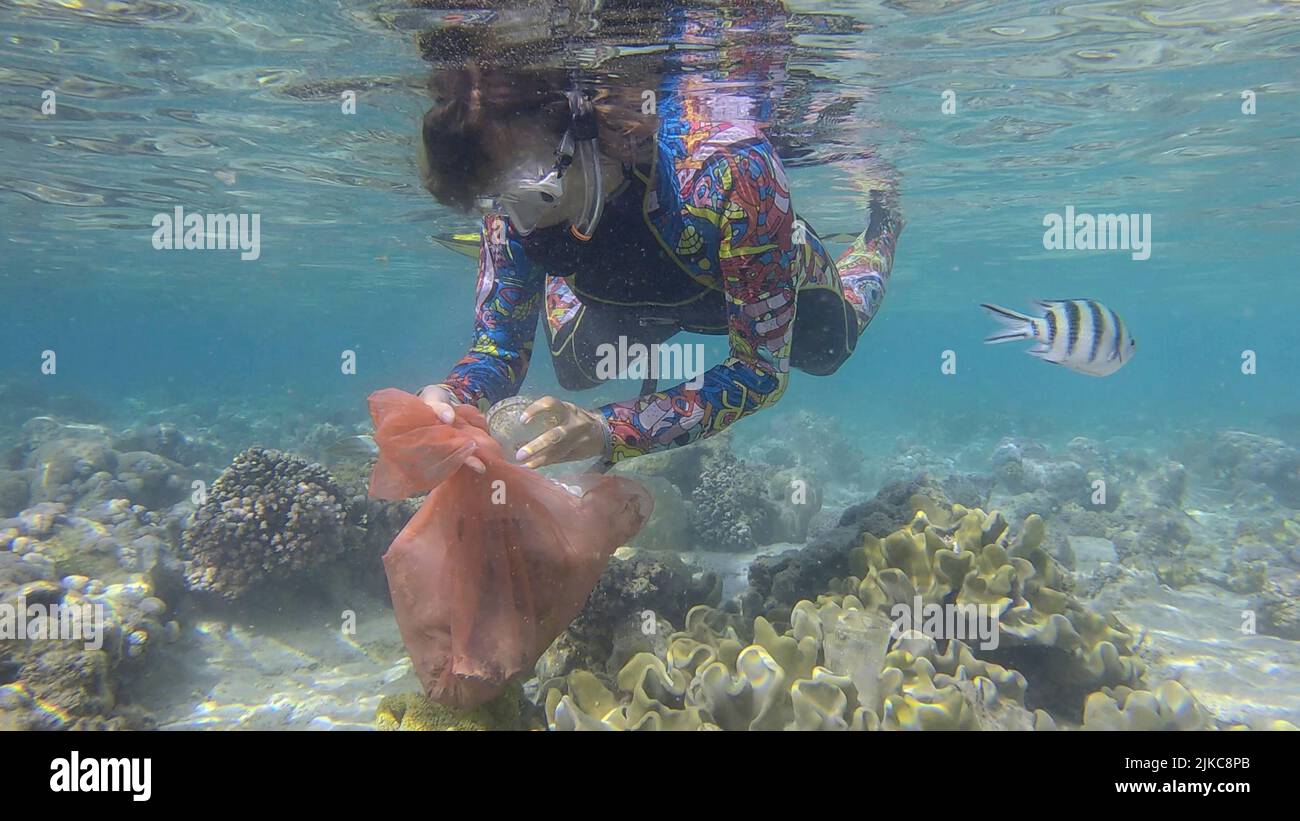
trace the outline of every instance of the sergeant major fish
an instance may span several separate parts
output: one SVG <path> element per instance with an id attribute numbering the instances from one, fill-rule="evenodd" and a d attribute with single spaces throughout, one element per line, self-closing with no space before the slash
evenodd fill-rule
<path id="1" fill-rule="evenodd" d="M 1038 344 L 1027 350 L 1029 354 L 1088 375 L 1105 376 L 1115 372 L 1131 358 L 1137 346 L 1122 319 L 1113 311 L 1096 301 L 1088 299 L 1042 300 L 1034 303 L 1043 312 L 1038 316 L 1031 316 L 990 304 L 980 305 L 995 316 L 1001 324 L 1001 330 L 983 340 L 989 345 L 1024 339 L 1034 339 Z"/>

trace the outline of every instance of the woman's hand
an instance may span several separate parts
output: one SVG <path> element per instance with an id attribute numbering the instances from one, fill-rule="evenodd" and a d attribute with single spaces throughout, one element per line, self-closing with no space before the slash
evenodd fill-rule
<path id="1" fill-rule="evenodd" d="M 422 401 L 433 409 L 440 420 L 445 424 L 451 424 L 455 419 L 454 405 L 459 403 L 449 389 L 442 385 L 429 385 L 421 389 L 417 394 Z M 483 474 L 486 469 L 482 461 L 472 455 L 466 458 L 465 465 L 479 474 Z"/>
<path id="2" fill-rule="evenodd" d="M 605 453 L 609 442 L 609 426 L 603 415 L 553 397 L 542 397 L 524 410 L 520 419 L 524 424 L 539 414 L 546 413 L 556 420 L 555 426 L 521 447 L 515 457 L 517 462 L 531 468 L 597 457 Z"/>

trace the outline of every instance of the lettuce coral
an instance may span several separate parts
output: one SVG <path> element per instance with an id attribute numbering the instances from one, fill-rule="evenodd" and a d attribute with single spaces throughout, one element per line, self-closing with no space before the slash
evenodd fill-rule
<path id="1" fill-rule="evenodd" d="M 1053 725 L 1046 713 L 1035 716 L 1023 708 L 1024 679 L 1019 673 L 976 659 L 965 645 L 954 640 L 942 654 L 929 639 L 908 639 L 886 654 L 889 623 L 849 595 L 840 601 L 800 602 L 792 615 L 793 627 L 781 635 L 762 616 L 754 621 L 754 640 L 746 646 L 728 620 L 729 615 L 705 606 L 695 607 L 688 616 L 686 629 L 672 636 L 665 659 L 641 652 L 620 671 L 616 682 L 621 698 L 585 670 L 548 684 L 545 703 L 549 728 L 557 730 L 830 730 L 1027 728 Z"/>
<path id="2" fill-rule="evenodd" d="M 1136 685 L 1144 674 L 1144 665 L 1135 653 L 1136 637 L 1115 618 L 1105 618 L 1075 601 L 1067 591 L 1063 572 L 1043 547 L 1047 528 L 1039 515 L 1029 515 L 1013 538 L 1003 515 L 956 505 L 946 511 L 919 497 L 913 501 L 917 511 L 911 524 L 880 540 L 866 533 L 861 546 L 849 554 L 850 578 L 832 581 L 833 591 L 854 594 L 863 602 L 884 609 L 920 599 L 925 604 L 985 605 L 997 619 L 1001 659 L 1029 664 L 1051 675 L 1053 688 L 1093 689 L 1105 686 Z"/>
<path id="3" fill-rule="evenodd" d="M 1084 730 L 1189 730 L 1202 729 L 1207 723 L 1206 715 L 1189 692 L 1176 681 L 1166 681 L 1151 691 L 1134 690 L 1125 686 L 1094 693 L 1088 697 L 1084 711 Z"/>
<path id="4" fill-rule="evenodd" d="M 742 637 L 743 621 L 737 614 L 700 605 L 689 611 L 683 631 L 672 634 L 664 654 L 638 653 L 619 671 L 612 690 L 593 673 L 580 670 L 542 684 L 548 726 L 555 730 L 699 729 L 704 730 L 1056 729 L 1058 720 L 1088 729 L 1141 728 L 1188 729 L 1206 727 L 1209 719 L 1189 693 L 1174 681 L 1146 691 L 1145 667 L 1134 651 L 1138 640 L 1117 620 L 1102 617 L 1073 600 L 1060 569 L 1043 547 L 1045 524 L 1032 514 L 1014 534 L 1001 514 L 954 505 L 946 510 L 918 496 L 912 522 L 881 539 L 867 534 L 847 559 L 853 576 L 832 581 L 830 593 L 795 604 L 782 631 L 765 615 L 752 620 L 752 634 Z M 982 605 L 997 618 L 1000 644 L 994 649 L 898 629 L 887 614 L 897 605 L 919 602 L 926 604 Z M 1032 682 L 1044 690 L 1069 692 L 1074 701 L 1027 701 Z"/>

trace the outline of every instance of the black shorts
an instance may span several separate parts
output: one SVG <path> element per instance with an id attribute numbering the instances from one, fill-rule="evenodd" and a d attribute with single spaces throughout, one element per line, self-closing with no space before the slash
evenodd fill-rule
<path id="1" fill-rule="evenodd" d="M 568 390 L 581 390 L 597 386 L 603 381 L 596 376 L 600 347 L 605 344 L 617 344 L 621 336 L 628 346 L 662 344 L 681 331 L 717 335 L 726 333 L 725 312 L 721 294 L 712 293 L 686 306 L 660 307 L 629 307 L 585 301 L 568 321 L 556 327 L 544 321 L 556 374 L 561 386 Z M 798 293 L 791 351 L 791 366 L 814 375 L 833 374 L 853 352 L 858 338 L 856 317 L 850 304 L 838 291 L 822 288 Z"/>

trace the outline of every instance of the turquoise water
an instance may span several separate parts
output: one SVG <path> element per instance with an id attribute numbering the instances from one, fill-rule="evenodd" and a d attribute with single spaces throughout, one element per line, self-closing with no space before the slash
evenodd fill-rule
<path id="1" fill-rule="evenodd" d="M 790 2 L 789 8 L 854 22 L 847 33 L 790 33 L 777 87 L 802 89 L 776 115 L 808 150 L 788 162 L 796 208 L 824 233 L 861 231 L 864 205 L 842 157 L 863 152 L 896 179 L 905 225 L 883 308 L 845 367 L 828 379 L 796 373 L 780 406 L 738 424 L 735 439 L 781 440 L 803 410 L 830 417 L 875 461 L 910 443 L 941 453 L 977 441 L 985 454 L 1004 436 L 1030 436 L 1060 444 L 1078 435 L 1161 448 L 1241 429 L 1296 442 L 1300 370 L 1300 230 L 1300 8 L 1289 2 Z M 412 390 L 440 379 L 465 350 L 474 306 L 474 263 L 429 240 L 474 224 L 436 204 L 418 184 L 414 155 L 428 69 L 412 39 L 424 18 L 406 18 L 403 3 L 146 0 L 64 2 L 0 1 L 0 378 L 10 409 L 0 408 L 0 437 L 11 440 L 28 417 L 44 411 L 65 420 L 117 426 L 175 416 L 209 422 L 238 406 L 315 421 L 364 422 L 366 395 L 388 385 Z M 1139 345 L 1136 357 L 1114 376 L 1097 380 L 1034 360 L 1009 345 L 982 345 L 993 326 L 979 302 L 1026 308 L 1034 298 L 1096 298 L 1123 315 Z M 236 251 L 154 251 L 151 219 L 178 206 L 189 212 L 260 214 L 261 259 L 241 262 Z M 1149 260 L 1132 260 L 1128 251 L 1046 251 L 1042 218 L 1069 206 L 1082 213 L 1150 214 L 1154 242 Z M 524 389 L 529 394 L 561 393 L 541 344 Z M 855 103 L 829 134 L 812 130 L 810 110 L 838 99 Z M 565 397 L 587 405 L 628 397 L 625 383 Z M 358 91 L 355 115 L 341 112 L 340 91 Z M 44 351 L 57 354 L 57 374 L 41 373 Z M 345 350 L 358 356 L 355 375 L 339 370 Z M 940 372 L 944 351 L 956 353 L 956 374 Z M 232 450 L 260 443 L 250 434 L 222 444 Z M 1256 353 L 1257 372 L 1241 372 L 1246 350 Z M 55 92 L 56 113 L 41 114 L 46 91 Z M 721 341 L 708 338 L 711 362 L 725 354 Z M 1243 91 L 1254 92 L 1255 114 L 1243 113 Z M 957 110 L 942 110 L 949 90 Z"/>
<path id="2" fill-rule="evenodd" d="M 896 168 L 907 220 L 886 307 L 847 366 L 831 381 L 797 375 L 786 401 L 851 416 L 889 394 L 887 418 L 971 405 L 1079 429 L 1159 430 L 1171 419 L 1239 425 L 1294 403 L 1297 343 L 1294 222 L 1300 113 L 1294 61 L 1300 30 L 1294 5 L 1222 2 L 1196 4 L 1095 3 L 1054 9 L 1041 3 L 825 4 L 869 26 L 855 36 L 811 37 L 802 63 L 865 101 L 842 129 Z M 468 224 L 437 206 L 414 182 L 413 126 L 424 107 L 422 62 L 406 36 L 375 23 L 372 5 L 357 3 L 127 3 L 123 13 L 108 4 L 5 3 L 2 118 L 3 298 L 11 307 L 0 338 L 6 381 L 100 397 L 291 395 L 332 406 L 358 403 L 372 387 L 434 382 L 461 353 L 473 297 L 472 264 L 428 242 L 428 235 Z M 1142 346 L 1133 363 L 1109 380 L 1084 379 L 980 341 L 990 325 L 975 304 L 1077 296 L 1097 298 L 1123 314 Z M 199 212 L 251 211 L 262 215 L 262 257 L 245 263 L 231 253 L 154 251 L 150 218 L 177 205 Z M 1069 205 L 1083 212 L 1150 212 L 1155 247 L 1145 262 L 1120 252 L 1044 251 L 1041 218 Z M 792 169 L 796 207 L 824 231 L 860 231 L 862 209 L 833 164 Z M 361 88 L 356 115 L 341 114 L 337 88 Z M 336 365 L 343 348 L 358 351 L 359 373 L 344 378 Z M 1258 352 L 1258 374 L 1243 378 L 1237 366 L 1246 347 Z M 47 348 L 59 354 L 57 377 L 41 377 L 39 356 Z M 938 356 L 946 348 L 958 353 L 958 375 L 941 376 Z M 59 115 L 41 116 L 41 92 L 55 90 Z M 1258 92 L 1255 116 L 1240 113 L 1243 89 Z M 956 93 L 957 114 L 940 112 L 945 89 Z M 543 355 L 530 379 L 552 386 Z"/>

